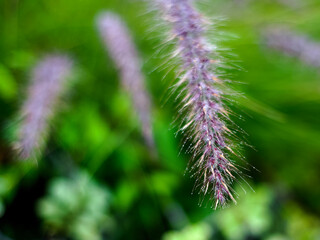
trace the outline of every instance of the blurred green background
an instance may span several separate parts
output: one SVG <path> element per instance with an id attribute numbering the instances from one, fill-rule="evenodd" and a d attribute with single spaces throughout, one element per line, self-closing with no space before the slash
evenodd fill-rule
<path id="1" fill-rule="evenodd" d="M 191 155 L 180 152 L 182 136 L 175 137 L 176 128 L 171 125 L 176 113 L 174 97 L 164 103 L 175 73 L 172 69 L 162 81 L 169 69 L 157 68 L 166 60 L 154 54 L 157 47 L 163 40 L 153 15 L 145 2 L 134 0 L 0 0 L 0 122 L 2 130 L 0 137 L 0 239 L 72 239 L 76 240 L 127 239 L 199 240 L 214 239 L 240 240 L 244 239 L 297 240 L 320 239 L 320 71 L 297 60 L 267 48 L 261 39 L 261 34 L 267 25 L 285 25 L 320 42 L 320 2 L 316 0 L 209 0 L 200 6 L 210 18 L 222 16 L 228 18 L 219 29 L 230 36 L 224 45 L 237 55 L 243 71 L 229 70 L 234 88 L 244 93 L 247 98 L 239 98 L 234 121 L 247 132 L 246 142 L 253 147 L 244 147 L 242 152 L 247 162 L 245 174 L 250 175 L 246 179 L 254 191 L 241 179 L 234 186 L 240 196 L 238 204 L 214 211 L 206 202 L 200 207 L 198 194 L 191 194 L 194 181 L 185 170 Z M 52 125 L 52 131 L 45 151 L 38 163 L 16 162 L 11 152 L 7 128 L 21 105 L 30 70 L 38 58 L 51 51 L 65 51 L 75 58 L 76 66 L 75 81 Z M 95 27 L 95 15 L 102 10 L 110 10 L 119 14 L 127 22 L 144 64 L 142 69 L 146 75 L 146 83 L 153 100 L 153 127 L 157 154 L 152 153 L 144 143 L 130 99 L 119 83 L 118 74 L 111 60 L 104 49 Z"/>

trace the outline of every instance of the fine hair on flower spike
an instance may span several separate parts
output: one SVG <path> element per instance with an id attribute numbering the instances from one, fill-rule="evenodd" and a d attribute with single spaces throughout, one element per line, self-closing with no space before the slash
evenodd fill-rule
<path id="1" fill-rule="evenodd" d="M 117 14 L 106 11 L 97 15 L 97 27 L 105 47 L 109 53 L 120 73 L 120 79 L 123 86 L 130 95 L 134 106 L 140 120 L 143 135 L 147 145 L 153 148 L 154 144 L 152 135 L 151 118 L 151 99 L 145 87 L 145 78 L 141 70 L 141 63 L 136 49 L 128 29 L 122 19 Z"/>
<path id="2" fill-rule="evenodd" d="M 13 146 L 20 159 L 36 158 L 40 153 L 45 144 L 49 129 L 49 124 L 56 112 L 59 100 L 65 88 L 69 76 L 72 70 L 72 61 L 68 56 L 60 54 L 50 54 L 38 61 L 38 62 L 32 70 L 26 98 L 22 105 L 18 118 L 19 120 L 17 132 Z"/>
<path id="3" fill-rule="evenodd" d="M 196 180 L 195 186 L 198 187 L 203 195 L 209 194 L 213 207 L 223 206 L 231 199 L 235 204 L 236 202 L 231 185 L 235 178 L 234 175 L 240 173 L 232 159 L 234 156 L 238 157 L 233 148 L 234 145 L 230 139 L 235 135 L 228 127 L 230 121 L 230 112 L 225 104 L 227 92 L 220 69 L 224 64 L 221 60 L 215 46 L 210 44 L 207 36 L 209 30 L 208 21 L 198 12 L 194 6 L 194 1 L 188 0 L 158 0 L 156 3 L 162 17 L 170 27 L 170 33 L 169 38 L 174 44 L 175 51 L 172 58 L 179 60 L 178 80 L 175 85 L 177 89 L 182 90 L 184 96 L 181 102 L 180 112 L 184 111 L 186 115 L 185 120 L 179 131 L 183 132 L 187 131 L 188 135 L 187 139 L 192 139 L 192 146 L 194 163 L 190 169 L 195 172 Z"/>

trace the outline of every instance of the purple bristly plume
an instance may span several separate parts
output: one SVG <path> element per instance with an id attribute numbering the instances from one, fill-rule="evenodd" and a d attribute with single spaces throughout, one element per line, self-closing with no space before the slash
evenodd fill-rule
<path id="1" fill-rule="evenodd" d="M 38 62 L 31 73 L 31 81 L 27 93 L 27 98 L 24 102 L 19 116 L 21 121 L 18 128 L 17 139 L 14 143 L 14 147 L 21 159 L 25 159 L 37 157 L 44 145 L 48 132 L 49 124 L 55 113 L 59 99 L 64 89 L 67 80 L 72 68 L 72 62 L 67 56 L 56 54 L 48 55 Z"/>
<path id="2" fill-rule="evenodd" d="M 120 79 L 123 86 L 130 95 L 134 106 L 140 121 L 143 135 L 146 142 L 150 147 L 154 147 L 151 123 L 151 99 L 145 87 L 145 78 L 141 70 L 141 63 L 133 41 L 125 23 L 123 21 L 117 14 L 108 11 L 100 13 L 97 17 L 97 26 L 102 40 L 111 57 L 120 73 Z"/>
<path id="3" fill-rule="evenodd" d="M 312 40 L 307 36 L 300 34 L 294 32 L 282 27 L 276 27 L 272 28 L 270 27 L 263 33 L 264 41 L 268 47 L 272 48 L 289 56 L 297 58 L 302 62 L 308 65 L 319 68 L 320 66 L 320 44 L 317 42 Z"/>
<path id="4" fill-rule="evenodd" d="M 220 60 L 216 51 L 216 47 L 210 44 L 207 38 L 208 23 L 195 8 L 192 0 L 156 0 L 161 13 L 170 26 L 171 30 L 170 37 L 174 41 L 176 50 L 173 55 L 180 61 L 179 78 L 176 85 L 179 89 L 183 89 L 185 96 L 182 102 L 182 108 L 186 113 L 186 118 L 185 125 L 179 130 L 183 132 L 189 129 L 188 133 L 193 139 L 193 144 L 192 148 L 194 152 L 195 163 L 191 169 L 196 169 L 197 175 L 196 186 L 200 186 L 200 192 L 205 194 L 209 193 L 213 202 L 213 207 L 222 206 L 230 199 L 236 203 L 230 185 L 234 178 L 232 173 L 237 171 L 229 155 L 235 154 L 234 153 L 227 137 L 233 135 L 225 124 L 229 119 L 229 113 L 224 103 L 223 83 L 219 73 Z"/>

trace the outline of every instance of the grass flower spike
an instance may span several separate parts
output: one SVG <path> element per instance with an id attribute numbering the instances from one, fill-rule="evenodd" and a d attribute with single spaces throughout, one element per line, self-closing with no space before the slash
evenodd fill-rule
<path id="1" fill-rule="evenodd" d="M 154 147 L 151 126 L 151 99 L 145 88 L 144 82 L 145 80 L 144 76 L 141 71 L 141 63 L 128 29 L 125 24 L 118 15 L 110 12 L 101 12 L 97 18 L 97 26 L 104 44 L 120 73 L 120 79 L 124 87 L 130 94 L 136 111 L 140 120 L 143 134 L 145 140 L 150 147 Z"/>
<path id="2" fill-rule="evenodd" d="M 38 62 L 31 74 L 31 82 L 27 94 L 27 98 L 23 104 L 19 118 L 21 121 L 18 128 L 17 139 L 14 146 L 20 158 L 25 159 L 36 157 L 43 147 L 48 131 L 49 122 L 55 114 L 58 101 L 64 89 L 65 84 L 70 73 L 71 74 L 72 62 L 67 56 L 55 54 L 57 55 L 49 55 Z"/>
<path id="3" fill-rule="evenodd" d="M 223 206 L 230 199 L 235 202 L 230 185 L 234 178 L 233 173 L 236 169 L 229 156 L 234 153 L 228 140 L 228 135 L 232 135 L 226 124 L 229 119 L 228 112 L 224 103 L 223 81 L 220 77 L 219 68 L 221 63 L 216 51 L 216 47 L 210 44 L 207 38 L 207 22 L 195 8 L 192 0 L 159 0 L 157 2 L 163 17 L 171 26 L 170 39 L 174 39 L 175 47 L 174 57 L 179 59 L 179 79 L 176 85 L 179 90 L 182 86 L 185 96 L 182 101 L 183 107 L 186 113 L 186 119 L 185 124 L 180 130 L 183 132 L 188 129 L 191 134 L 194 141 L 193 145 L 194 155 L 196 162 L 192 169 L 196 169 L 197 175 L 196 186 L 200 186 L 200 191 L 205 194 L 209 193 L 213 202 L 215 209 L 218 205 Z"/>
<path id="4" fill-rule="evenodd" d="M 285 28 L 277 27 L 272 28 L 268 28 L 263 34 L 264 40 L 268 47 L 274 49 L 287 55 L 291 57 L 297 58 L 302 62 L 308 65 L 315 67 L 320 67 L 320 45 L 318 42 L 314 41 L 307 36 L 306 35 L 298 34 Z"/>

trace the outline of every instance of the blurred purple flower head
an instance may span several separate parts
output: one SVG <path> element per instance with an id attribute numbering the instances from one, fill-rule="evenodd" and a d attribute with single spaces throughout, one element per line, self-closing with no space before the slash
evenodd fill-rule
<path id="1" fill-rule="evenodd" d="M 193 144 L 194 158 L 197 160 L 191 170 L 196 169 L 197 174 L 196 185 L 200 187 L 200 191 L 205 194 L 209 193 L 215 208 L 219 205 L 223 206 L 230 199 L 235 202 L 230 185 L 233 181 L 234 177 L 232 173 L 237 171 L 230 157 L 234 152 L 228 139 L 228 135 L 232 135 L 226 124 L 229 120 L 229 113 L 224 103 L 224 85 L 220 75 L 219 69 L 221 62 L 216 51 L 216 46 L 209 43 L 207 36 L 207 20 L 194 8 L 192 0 L 158 0 L 158 6 L 162 13 L 163 18 L 170 23 L 171 29 L 170 39 L 173 39 L 175 44 L 175 51 L 173 55 L 178 57 L 180 69 L 179 70 L 179 79 L 176 85 L 178 89 L 183 89 L 185 96 L 182 102 L 182 109 L 186 111 L 185 125 L 179 130 L 183 132 L 188 129 L 188 138 L 193 138 Z"/>
<path id="2" fill-rule="evenodd" d="M 102 12 L 97 17 L 97 25 L 99 32 L 104 44 L 120 73 L 120 79 L 123 86 L 131 96 L 134 106 L 140 120 L 143 134 L 145 140 L 150 147 L 154 146 L 152 134 L 151 119 L 151 99 L 144 85 L 145 78 L 141 71 L 141 63 L 130 34 L 125 24 L 118 15 L 111 12 Z"/>
<path id="3" fill-rule="evenodd" d="M 314 67 L 320 67 L 320 44 L 312 40 L 307 36 L 300 34 L 298 34 L 283 27 L 270 27 L 263 32 L 264 40 L 267 46 L 271 48 L 281 52 L 289 56 L 297 58 L 304 63 Z"/>
<path id="4" fill-rule="evenodd" d="M 17 139 L 14 143 L 14 147 L 21 159 L 35 158 L 40 152 L 45 142 L 45 140 L 48 134 L 48 129 L 50 121 L 53 117 L 56 111 L 58 101 L 65 87 L 66 82 L 71 72 L 72 66 L 72 62 L 70 58 L 66 56 L 57 54 L 52 54 L 45 57 L 39 61 L 32 71 L 31 74 L 30 84 L 28 88 L 27 97 L 22 106 L 19 117 L 21 121 L 18 128 Z"/>

